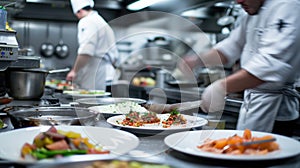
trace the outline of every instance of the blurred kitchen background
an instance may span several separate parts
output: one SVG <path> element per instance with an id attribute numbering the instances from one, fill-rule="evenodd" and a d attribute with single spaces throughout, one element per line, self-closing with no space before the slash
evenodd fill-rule
<path id="1" fill-rule="evenodd" d="M 95 0 L 95 8 L 111 25 L 115 31 L 118 41 L 117 43 L 122 61 L 121 67 L 122 71 L 121 78 L 130 79 L 131 76 L 126 75 L 126 72 L 131 71 L 133 67 L 139 69 L 147 65 L 172 69 L 175 66 L 176 62 L 168 52 L 174 53 L 180 57 L 190 52 L 191 47 L 198 52 L 204 51 L 220 40 L 229 35 L 231 29 L 235 22 L 231 22 L 223 26 L 217 23 L 218 19 L 226 15 L 232 15 L 235 20 L 241 13 L 240 7 L 231 3 L 234 1 L 224 0 L 167 0 L 153 1 L 150 6 L 139 9 L 131 9 L 129 5 L 138 0 Z M 72 67 L 76 57 L 77 44 L 76 29 L 77 18 L 73 15 L 69 0 L 8 0 L 6 1 L 0 1 L 2 6 L 7 5 L 7 20 L 11 28 L 17 32 L 17 38 L 22 55 L 33 56 L 40 57 L 40 64 L 42 68 L 57 69 L 68 67 Z M 160 15 L 155 14 L 146 16 L 136 14 L 142 11 L 151 11 L 164 12 L 166 15 L 171 14 L 180 18 L 187 19 L 188 24 L 193 25 L 202 30 L 204 32 L 200 32 L 194 28 L 188 28 L 178 34 L 176 38 L 168 37 L 170 28 L 168 18 Z M 50 43 L 56 46 L 60 42 L 66 44 L 69 48 L 68 54 L 63 56 L 55 55 L 46 55 L 41 52 L 41 45 L 45 43 Z M 160 32 L 166 32 L 166 34 L 145 33 L 127 36 L 130 32 L 134 32 L 146 28 L 152 28 Z M 157 46 L 169 51 L 142 51 L 140 54 L 140 49 L 153 46 Z M 121 21 L 122 17 L 127 17 L 131 20 Z M 140 63 L 142 59 L 143 64 L 133 66 L 130 64 Z M 129 13 L 133 17 L 128 17 Z M 139 54 L 135 52 L 139 50 Z"/>

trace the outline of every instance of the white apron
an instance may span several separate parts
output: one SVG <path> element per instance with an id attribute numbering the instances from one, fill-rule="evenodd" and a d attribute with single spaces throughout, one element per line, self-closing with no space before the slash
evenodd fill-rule
<path id="1" fill-rule="evenodd" d="M 292 86 L 288 86 L 276 91 L 260 89 L 249 89 L 244 92 L 244 102 L 240 110 L 238 122 L 237 129 L 242 130 L 246 129 L 246 128 L 257 131 L 271 132 L 272 131 L 275 120 L 283 121 L 287 121 L 289 120 L 298 118 L 297 114 L 299 109 L 298 110 L 299 104 L 298 99 L 300 97 L 296 90 L 293 89 Z"/>
<path id="2" fill-rule="evenodd" d="M 81 89 L 94 90 L 105 90 L 106 88 L 106 64 L 108 64 L 108 62 L 104 59 L 97 57 L 91 57 L 89 63 L 79 70 L 74 81 Z"/>
<path id="3" fill-rule="evenodd" d="M 241 21 L 241 25 L 231 32 L 229 38 L 219 43 L 215 48 L 223 53 L 231 64 L 240 58 L 241 60 L 241 68 L 247 71 L 262 80 L 267 82 L 253 89 L 244 90 L 244 102 L 240 110 L 237 128 L 242 130 L 246 128 L 257 131 L 271 132 L 272 131 L 275 120 L 283 121 L 296 120 L 299 116 L 299 103 L 297 99 L 299 96 L 293 87 L 296 75 L 300 70 L 300 50 L 298 45 L 300 42 L 300 37 L 299 32 L 300 24 L 297 18 L 300 14 L 300 4 L 299 0 L 292 0 L 288 1 L 280 0 L 276 1 L 272 0 L 266 0 L 258 15 L 251 16 L 247 16 Z"/>
<path id="4" fill-rule="evenodd" d="M 114 74 L 114 70 L 111 64 L 115 62 L 118 58 L 118 52 L 115 43 L 115 38 L 114 33 L 112 29 L 108 24 L 96 11 L 92 11 L 85 17 L 81 19 L 78 24 L 78 37 L 79 47 L 77 52 L 78 54 L 89 55 L 90 57 L 88 64 L 78 71 L 75 81 L 79 86 L 81 88 L 85 89 L 89 89 L 106 90 L 106 80 L 111 80 Z"/>

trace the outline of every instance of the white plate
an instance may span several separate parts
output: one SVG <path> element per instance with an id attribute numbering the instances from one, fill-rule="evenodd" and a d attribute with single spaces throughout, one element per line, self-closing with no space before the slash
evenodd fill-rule
<path id="1" fill-rule="evenodd" d="M 172 125 L 171 127 L 167 128 L 163 128 L 162 124 L 161 122 L 169 117 L 170 114 L 157 114 L 157 117 L 161 119 L 160 123 L 149 124 L 145 124 L 142 126 L 138 127 L 128 126 L 120 124 L 117 123 L 117 121 L 121 123 L 125 117 L 125 115 L 120 115 L 111 117 L 107 119 L 107 122 L 112 125 L 115 126 L 128 130 L 131 132 L 142 134 L 158 134 L 156 133 L 164 134 L 168 134 L 180 131 L 184 131 L 189 130 L 193 128 L 198 128 L 203 126 L 207 124 L 209 122 L 205 119 L 200 117 L 182 114 L 187 120 L 187 124 L 177 125 Z"/>
<path id="2" fill-rule="evenodd" d="M 269 133 L 259 132 L 252 131 L 252 136 L 256 136 L 259 137 L 267 135 L 271 135 L 275 137 L 278 144 L 279 144 L 280 150 L 271 152 L 265 155 L 231 155 L 219 154 L 203 151 L 197 148 L 197 146 L 201 145 L 207 138 L 214 139 L 227 138 L 236 134 L 242 136 L 244 131 L 240 130 L 202 130 L 200 131 L 188 131 L 177 133 L 167 136 L 164 140 L 165 144 L 171 148 L 177 151 L 196 156 L 211 158 L 215 159 L 232 160 L 245 160 L 249 161 L 256 160 L 268 160 L 281 159 L 291 157 L 300 154 L 300 142 L 288 137 L 283 136 Z"/>
<path id="3" fill-rule="evenodd" d="M 92 111 L 94 111 L 96 113 L 100 113 L 104 115 L 104 117 L 108 118 L 109 117 L 118 115 L 127 114 L 131 111 L 133 111 L 143 113 L 148 112 L 148 110 L 137 103 L 135 102 L 127 101 L 125 102 L 112 104 L 106 105 L 94 106 L 87 108 L 90 109 Z"/>
<path id="4" fill-rule="evenodd" d="M 63 94 L 65 94 L 75 97 L 89 98 L 90 97 L 98 97 L 109 96 L 112 94 L 109 92 L 105 92 L 101 90 L 89 90 L 89 92 L 96 92 L 94 93 L 90 93 L 92 94 L 86 93 L 80 93 L 80 90 L 76 90 L 68 91 L 70 90 L 65 90 L 64 89 Z M 104 92 L 102 93 L 96 93 L 98 92 Z"/>
<path id="5" fill-rule="evenodd" d="M 111 151 L 110 154 L 105 154 L 97 155 L 98 158 L 105 157 L 103 158 L 112 157 L 116 157 L 124 154 L 128 152 L 137 147 L 139 143 L 139 139 L 134 135 L 130 133 L 124 131 L 111 128 L 96 127 L 88 126 L 55 126 L 57 129 L 65 131 L 73 131 L 79 133 L 84 137 L 87 137 L 91 143 L 95 144 L 99 144 L 103 146 L 103 148 Z M 51 127 L 49 126 L 42 126 L 40 127 L 31 127 L 19 129 L 1 133 L 0 136 L 1 141 L 0 146 L 0 158 L 6 160 L 12 161 L 18 163 L 24 164 L 37 163 L 51 163 L 55 161 L 54 159 L 48 159 L 44 160 L 36 161 L 23 160 L 20 156 L 21 148 L 25 142 L 32 144 L 34 138 L 38 133 L 46 131 Z"/>

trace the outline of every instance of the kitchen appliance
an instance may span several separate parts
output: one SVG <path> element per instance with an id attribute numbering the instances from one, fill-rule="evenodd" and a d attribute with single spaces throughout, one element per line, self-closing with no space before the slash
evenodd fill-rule
<path id="1" fill-rule="evenodd" d="M 159 70 L 173 71 L 175 69 L 178 59 L 183 56 L 191 50 L 191 46 L 193 45 L 195 41 L 186 39 L 178 39 L 168 36 L 157 36 L 155 37 L 148 37 L 143 45 L 139 48 L 133 50 L 130 55 L 126 60 L 120 67 L 121 73 L 121 79 L 129 81 L 133 79 L 134 76 L 139 76 L 150 77 L 155 78 L 156 71 Z"/>
<path id="2" fill-rule="evenodd" d="M 5 71 L 10 64 L 15 61 L 17 61 L 18 53 L 18 43 L 16 37 L 16 32 L 12 31 L 8 31 L 0 29 L 0 80 L 0 96 L 4 96 L 6 94 L 5 79 L 5 73 L 1 71 Z"/>
<path id="3" fill-rule="evenodd" d="M 7 92 L 7 85 L 8 87 L 7 78 L 7 69 L 10 68 L 23 68 L 21 69 L 28 68 L 38 68 L 40 65 L 40 57 L 19 55 L 19 47 L 16 36 L 17 32 L 15 31 L 0 30 L 0 82 L 0 96 L 5 96 Z M 22 84 L 22 81 L 18 81 L 21 82 Z"/>
<path id="4" fill-rule="evenodd" d="M 16 37 L 16 32 L 12 31 L 0 30 L 0 71 L 3 71 L 7 69 L 7 68 L 12 62 L 17 61 L 18 57 L 18 43 Z"/>

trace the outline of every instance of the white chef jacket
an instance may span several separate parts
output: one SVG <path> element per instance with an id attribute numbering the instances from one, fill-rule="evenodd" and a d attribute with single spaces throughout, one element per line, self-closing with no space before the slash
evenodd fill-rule
<path id="1" fill-rule="evenodd" d="M 76 76 L 75 82 L 82 88 L 87 89 L 97 89 L 104 90 L 106 86 L 105 85 L 105 81 L 110 77 L 111 79 L 113 75 L 112 71 L 114 70 L 110 65 L 117 60 L 118 54 L 117 49 L 115 45 L 115 37 L 112 29 L 103 18 L 99 15 L 97 11 L 93 11 L 85 17 L 81 19 L 78 23 L 78 37 L 79 47 L 77 53 L 80 54 L 86 54 L 92 56 L 87 65 L 86 64 L 83 68 L 79 70 Z M 106 71 L 107 68 L 110 68 L 110 70 Z M 107 77 L 107 73 L 111 74 Z"/>
<path id="2" fill-rule="evenodd" d="M 297 119 L 299 116 L 299 107 L 296 92 L 293 88 L 293 84 L 300 69 L 300 22 L 298 19 L 300 15 L 300 0 L 266 0 L 264 4 L 257 15 L 246 15 L 241 21 L 240 25 L 232 31 L 229 37 L 216 45 L 215 48 L 224 54 L 231 64 L 240 58 L 241 68 L 247 71 L 262 80 L 267 82 L 253 89 L 245 90 L 244 97 L 244 102 L 241 108 L 238 121 L 237 129 L 244 129 L 248 128 L 253 130 L 271 132 L 274 124 L 275 120 L 285 121 Z"/>

